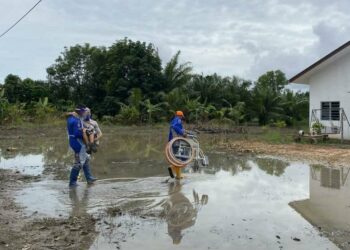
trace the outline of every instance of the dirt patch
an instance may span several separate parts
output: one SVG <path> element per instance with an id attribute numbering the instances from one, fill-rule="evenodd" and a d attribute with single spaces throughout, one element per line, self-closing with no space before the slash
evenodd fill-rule
<path id="1" fill-rule="evenodd" d="M 36 219 L 36 212 L 29 216 L 25 216 L 21 207 L 16 204 L 14 200 L 14 193 L 22 187 L 26 183 L 37 181 L 41 178 L 32 176 L 26 176 L 7 170 L 0 170 L 0 197 L 1 201 L 0 206 L 0 249 L 20 249 L 25 250 L 36 249 L 88 249 L 94 239 L 95 233 L 95 224 L 96 220 L 91 216 L 87 214 L 80 216 L 58 219 L 47 218 L 43 219 Z"/>
<path id="2" fill-rule="evenodd" d="M 83 216 L 77 216 L 64 219 L 45 218 L 28 223 L 22 231 L 26 232 L 26 236 L 32 240 L 26 245 L 27 249 L 88 249 L 93 242 L 96 234 L 95 229 L 95 224 L 96 220 L 90 215 Z"/>
<path id="3" fill-rule="evenodd" d="M 228 149 L 237 153 L 245 153 L 260 154 L 278 156 L 292 160 L 296 160 L 307 161 L 313 163 L 319 163 L 327 165 L 349 165 L 350 159 L 350 150 L 342 148 L 325 145 L 294 144 L 270 144 L 262 142 L 254 141 L 240 140 L 235 141 L 231 141 L 224 143 L 220 146 L 221 148 Z"/>

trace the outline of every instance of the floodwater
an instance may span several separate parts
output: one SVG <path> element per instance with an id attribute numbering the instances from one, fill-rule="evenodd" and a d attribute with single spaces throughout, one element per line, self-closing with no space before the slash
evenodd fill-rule
<path id="1" fill-rule="evenodd" d="M 350 213 L 350 188 L 348 180 L 349 168 L 330 168 L 298 162 L 287 162 L 282 159 L 231 154 L 217 151 L 215 147 L 221 140 L 225 140 L 225 136 L 200 135 L 201 147 L 208 153 L 210 165 L 197 171 L 187 168 L 185 179 L 180 181 L 170 180 L 167 176 L 167 166 L 163 154 L 166 131 L 145 129 L 106 129 L 99 152 L 94 155 L 92 160 L 93 172 L 99 179 L 96 185 L 88 186 L 81 180 L 78 189 L 68 190 L 67 183 L 70 165 L 73 159 L 62 130 L 53 134 L 32 139 L 27 142 L 12 142 L 10 146 L 19 148 L 16 152 L 5 152 L 5 146 L 1 146 L 0 168 L 13 169 L 28 174 L 41 176 L 41 181 L 32 183 L 19 190 L 16 197 L 17 202 L 25 208 L 25 213 L 39 217 L 63 217 L 87 214 L 93 214 L 99 220 L 95 227 L 99 233 L 89 249 L 298 249 L 349 249 Z"/>

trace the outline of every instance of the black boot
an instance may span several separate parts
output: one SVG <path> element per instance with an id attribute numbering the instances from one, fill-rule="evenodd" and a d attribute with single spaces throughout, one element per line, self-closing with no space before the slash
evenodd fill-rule
<path id="1" fill-rule="evenodd" d="M 91 144 L 89 142 L 86 146 L 86 152 L 87 154 L 91 154 L 92 152 Z"/>
<path id="2" fill-rule="evenodd" d="M 91 149 L 93 153 L 96 153 L 97 151 L 97 144 L 94 142 L 95 143 L 91 143 L 90 146 Z"/>

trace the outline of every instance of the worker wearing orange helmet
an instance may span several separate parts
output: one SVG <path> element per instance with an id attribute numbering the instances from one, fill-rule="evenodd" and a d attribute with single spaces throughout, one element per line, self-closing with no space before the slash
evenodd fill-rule
<path id="1" fill-rule="evenodd" d="M 171 141 L 174 137 L 174 133 L 176 136 L 180 136 L 185 137 L 186 135 L 186 131 L 183 127 L 183 125 L 182 123 L 185 118 L 184 113 L 181 111 L 176 111 L 174 118 L 171 120 L 170 125 L 168 140 L 169 141 Z M 178 179 L 180 179 L 182 178 L 181 173 L 181 169 L 180 167 L 170 166 L 172 167 L 168 168 L 169 172 L 169 174 L 173 179 L 174 177 L 173 172 L 177 173 L 176 174 L 176 178 Z"/>
<path id="2" fill-rule="evenodd" d="M 182 122 L 185 118 L 184 113 L 181 111 L 176 111 L 174 118 L 171 120 L 170 124 L 170 128 L 169 132 L 168 141 L 170 141 L 174 138 L 174 134 L 176 134 L 178 136 L 185 136 L 185 131 L 183 128 Z"/>

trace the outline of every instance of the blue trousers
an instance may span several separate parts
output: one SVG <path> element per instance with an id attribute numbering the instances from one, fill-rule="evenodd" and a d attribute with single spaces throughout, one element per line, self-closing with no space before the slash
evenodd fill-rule
<path id="1" fill-rule="evenodd" d="M 89 155 L 86 153 L 85 146 L 83 146 L 80 151 L 79 153 L 75 153 L 75 161 L 70 173 L 70 179 L 69 186 L 76 186 L 77 184 L 77 179 L 79 175 L 81 169 L 83 169 L 86 181 L 89 183 L 95 181 L 96 179 L 91 173 L 89 162 Z"/>

